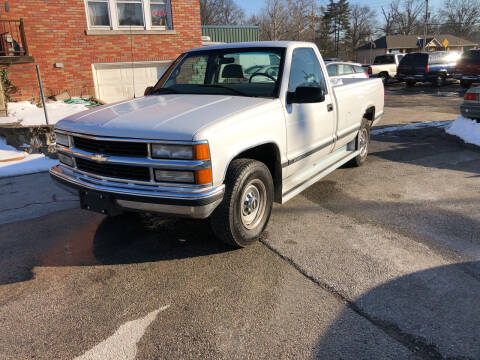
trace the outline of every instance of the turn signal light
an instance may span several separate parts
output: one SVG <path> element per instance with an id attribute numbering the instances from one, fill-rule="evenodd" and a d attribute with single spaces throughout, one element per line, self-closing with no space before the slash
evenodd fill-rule
<path id="1" fill-rule="evenodd" d="M 212 169 L 210 168 L 206 169 L 197 170 L 195 173 L 196 173 L 196 184 L 208 184 L 212 183 L 213 179 L 212 178 Z"/>
<path id="2" fill-rule="evenodd" d="M 206 160 L 210 159 L 209 145 L 205 143 L 204 144 L 200 144 L 194 145 L 194 156 L 195 160 Z"/>
<path id="3" fill-rule="evenodd" d="M 475 93 L 466 93 L 464 97 L 464 100 L 471 101 L 477 101 L 477 94 Z"/>

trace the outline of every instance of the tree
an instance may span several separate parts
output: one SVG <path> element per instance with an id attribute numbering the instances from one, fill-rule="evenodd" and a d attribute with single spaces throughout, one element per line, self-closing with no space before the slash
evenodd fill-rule
<path id="1" fill-rule="evenodd" d="M 349 34 L 348 38 L 350 39 L 350 58 L 354 53 L 356 48 L 357 48 L 364 43 L 369 41 L 372 39 L 374 32 L 374 24 L 376 17 L 376 13 L 370 7 L 353 4 L 350 9 L 350 19 Z"/>
<path id="2" fill-rule="evenodd" d="M 441 22 L 440 29 L 441 33 L 449 33 L 461 37 L 471 39 L 475 36 L 475 33 L 479 31 L 478 24 L 480 16 L 480 0 L 445 0 L 442 9 L 439 13 L 439 17 Z"/>
<path id="3" fill-rule="evenodd" d="M 267 0 L 265 8 L 261 10 L 262 15 L 260 25 L 260 38 L 266 40 L 277 40 L 284 39 L 288 32 L 287 29 L 288 18 L 288 14 L 286 4 L 284 0 Z"/>
<path id="4" fill-rule="evenodd" d="M 339 0 L 336 3 L 334 0 L 330 0 L 330 1 L 324 14 L 323 20 L 326 28 L 330 34 L 334 36 L 333 40 L 335 56 L 339 57 L 338 56 L 339 52 L 339 45 L 341 41 L 345 39 L 349 35 L 350 17 L 350 11 L 349 4 L 347 0 Z"/>
<path id="5" fill-rule="evenodd" d="M 202 25 L 236 25 L 244 22 L 245 14 L 243 10 L 236 4 L 234 0 L 200 0 L 200 5 L 201 21 Z"/>
<path id="6" fill-rule="evenodd" d="M 424 23 L 424 18 L 421 18 L 425 11 L 425 4 L 423 0 L 404 0 L 400 3 L 399 1 L 392 3 L 393 14 L 395 27 L 398 34 L 407 35 L 418 34 L 423 29 Z"/>
<path id="7" fill-rule="evenodd" d="M 313 38 L 312 33 L 311 7 L 310 5 L 311 1 L 305 0 L 287 0 L 288 18 L 288 24 L 285 24 L 287 28 L 287 35 L 288 39 L 297 41 L 302 40 L 308 40 L 312 41 Z M 310 35 L 310 38 L 307 37 Z"/>
<path id="8" fill-rule="evenodd" d="M 424 0 L 395 0 L 390 3 L 390 6 L 386 9 L 382 7 L 382 15 L 385 20 L 381 29 L 386 35 L 400 34 L 405 35 L 409 35 L 423 33 L 424 25 L 424 19 L 423 15 L 425 10 L 425 5 Z"/>

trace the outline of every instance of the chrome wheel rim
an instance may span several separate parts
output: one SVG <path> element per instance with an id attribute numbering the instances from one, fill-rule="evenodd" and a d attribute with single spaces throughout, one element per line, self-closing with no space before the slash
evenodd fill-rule
<path id="1" fill-rule="evenodd" d="M 367 156 L 368 150 L 368 136 L 367 129 L 365 128 L 363 128 L 360 133 L 359 141 L 360 147 L 360 156 L 363 158 Z"/>
<path id="2" fill-rule="evenodd" d="M 261 221 L 265 212 L 266 196 L 266 190 L 265 186 L 262 181 L 258 179 L 254 179 L 248 183 L 243 192 L 241 198 L 240 208 L 241 218 L 243 225 L 248 229 L 252 229 L 256 227 Z"/>

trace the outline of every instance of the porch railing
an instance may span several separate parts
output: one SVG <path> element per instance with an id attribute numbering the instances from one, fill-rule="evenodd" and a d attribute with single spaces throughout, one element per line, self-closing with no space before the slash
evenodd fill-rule
<path id="1" fill-rule="evenodd" d="M 28 47 L 25 34 L 23 19 L 18 20 L 0 20 L 0 56 L 29 56 Z"/>

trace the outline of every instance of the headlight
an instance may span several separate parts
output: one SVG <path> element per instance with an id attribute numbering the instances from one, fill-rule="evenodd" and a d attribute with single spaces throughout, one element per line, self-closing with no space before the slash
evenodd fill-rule
<path id="1" fill-rule="evenodd" d="M 164 159 L 171 159 L 192 160 L 193 158 L 193 152 L 194 154 L 193 146 L 185 145 L 175 145 L 155 144 L 151 144 L 152 149 L 151 154 L 153 158 Z"/>
<path id="2" fill-rule="evenodd" d="M 194 172 L 188 171 L 175 171 L 155 169 L 154 172 L 156 181 L 161 182 L 166 182 L 187 183 L 195 183 L 195 177 Z"/>
<path id="3" fill-rule="evenodd" d="M 73 167 L 73 158 L 69 156 L 59 152 L 58 154 L 58 158 L 60 162 L 68 166 Z"/>
<path id="4" fill-rule="evenodd" d="M 69 136 L 61 133 L 55 132 L 56 139 L 56 143 L 63 146 L 68 147 L 69 147 Z"/>

